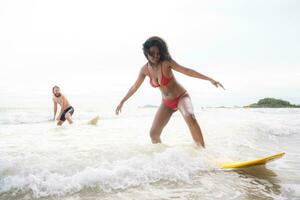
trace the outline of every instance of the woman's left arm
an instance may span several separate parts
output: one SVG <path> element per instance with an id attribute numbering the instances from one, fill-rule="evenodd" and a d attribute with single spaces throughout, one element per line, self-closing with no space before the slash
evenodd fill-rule
<path id="1" fill-rule="evenodd" d="M 225 89 L 221 83 L 217 81 L 194 70 L 186 67 L 182 66 L 175 61 L 173 60 L 170 61 L 170 64 L 171 68 L 178 72 L 179 72 L 188 76 L 189 76 L 201 79 L 210 81 L 211 83 L 217 87 L 219 86 L 223 88 L 225 91 Z"/>

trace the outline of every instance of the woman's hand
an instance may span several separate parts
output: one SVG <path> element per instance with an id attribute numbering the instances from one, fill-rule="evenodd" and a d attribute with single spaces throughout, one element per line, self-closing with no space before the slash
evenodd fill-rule
<path id="1" fill-rule="evenodd" d="M 225 89 L 221 83 L 212 79 L 213 80 L 210 80 L 212 84 L 218 88 L 219 86 L 223 88 L 225 91 Z"/>
<path id="2" fill-rule="evenodd" d="M 118 115 L 120 112 L 121 114 L 123 103 L 122 101 L 117 107 L 115 113 L 116 111 L 116 115 Z"/>

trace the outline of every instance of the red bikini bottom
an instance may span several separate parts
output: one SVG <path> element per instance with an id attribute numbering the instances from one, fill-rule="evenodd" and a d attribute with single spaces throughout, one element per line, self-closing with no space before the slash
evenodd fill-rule
<path id="1" fill-rule="evenodd" d="M 185 91 L 177 97 L 173 99 L 162 99 L 163 104 L 168 107 L 174 110 L 177 110 L 178 104 L 180 99 L 185 96 L 189 96 L 188 95 L 187 91 Z"/>

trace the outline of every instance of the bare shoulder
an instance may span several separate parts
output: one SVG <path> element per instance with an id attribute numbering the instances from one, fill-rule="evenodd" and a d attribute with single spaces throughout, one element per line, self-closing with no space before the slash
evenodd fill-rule
<path id="1" fill-rule="evenodd" d="M 147 67 L 147 63 L 143 65 L 140 70 L 140 74 L 147 75 L 148 73 Z"/>
<path id="2" fill-rule="evenodd" d="M 173 67 L 177 65 L 177 64 L 172 58 L 171 60 L 165 61 L 168 66 L 172 68 Z"/>
<path id="3" fill-rule="evenodd" d="M 177 71 L 181 71 L 186 69 L 186 68 L 176 62 L 175 60 L 171 59 L 169 62 L 168 60 L 169 64 L 170 68 L 171 68 Z"/>
<path id="4" fill-rule="evenodd" d="M 67 99 L 65 95 L 61 94 L 61 99 L 63 100 L 67 100 Z"/>
<path id="5" fill-rule="evenodd" d="M 161 63 L 164 68 L 172 68 L 173 62 L 172 64 L 172 60 L 164 60 L 166 61 L 162 61 L 162 63 Z"/>

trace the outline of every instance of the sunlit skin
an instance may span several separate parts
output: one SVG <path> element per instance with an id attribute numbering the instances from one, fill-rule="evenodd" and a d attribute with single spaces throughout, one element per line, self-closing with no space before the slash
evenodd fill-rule
<path id="1" fill-rule="evenodd" d="M 172 71 L 173 70 L 191 77 L 198 78 L 204 80 L 210 81 L 215 87 L 220 87 L 224 89 L 223 85 L 217 81 L 194 70 L 180 65 L 172 59 L 169 61 L 160 61 L 160 54 L 158 46 L 151 46 L 149 50 L 149 54 L 147 56 L 148 61 L 145 65 L 141 67 L 139 74 L 135 82 L 124 97 L 119 104 L 116 109 L 116 114 L 121 113 L 124 102 L 128 100 L 138 89 L 144 81 L 146 76 L 151 77 L 156 83 L 160 83 L 162 75 L 160 70 L 159 65 L 162 64 L 163 74 L 168 77 L 174 76 L 174 80 L 169 83 L 168 85 L 159 87 L 163 99 L 173 99 L 177 97 L 185 91 L 186 91 L 184 87 L 180 84 L 176 80 Z M 192 137 L 196 144 L 205 148 L 205 144 L 200 126 L 194 114 L 193 108 L 190 96 L 186 95 L 179 99 L 178 108 L 190 130 Z M 175 111 L 162 103 L 159 107 L 152 124 L 150 131 L 150 136 L 153 143 L 161 143 L 160 135 L 163 129 L 168 122 L 170 118 Z M 149 65 L 148 70 L 147 69 L 147 65 Z"/>
<path id="2" fill-rule="evenodd" d="M 58 126 L 60 126 L 65 122 L 60 120 L 62 114 L 64 110 L 71 106 L 69 102 L 65 96 L 60 92 L 60 88 L 56 86 L 53 90 L 53 96 L 54 110 L 54 116 L 53 120 L 57 119 L 55 120 L 59 121 L 57 123 Z M 73 123 L 72 118 L 70 113 L 67 113 L 65 116 L 66 120 L 71 124 Z M 56 119 L 55 117 L 57 112 L 57 105 L 59 104 L 61 108 L 60 111 L 60 112 Z"/>

